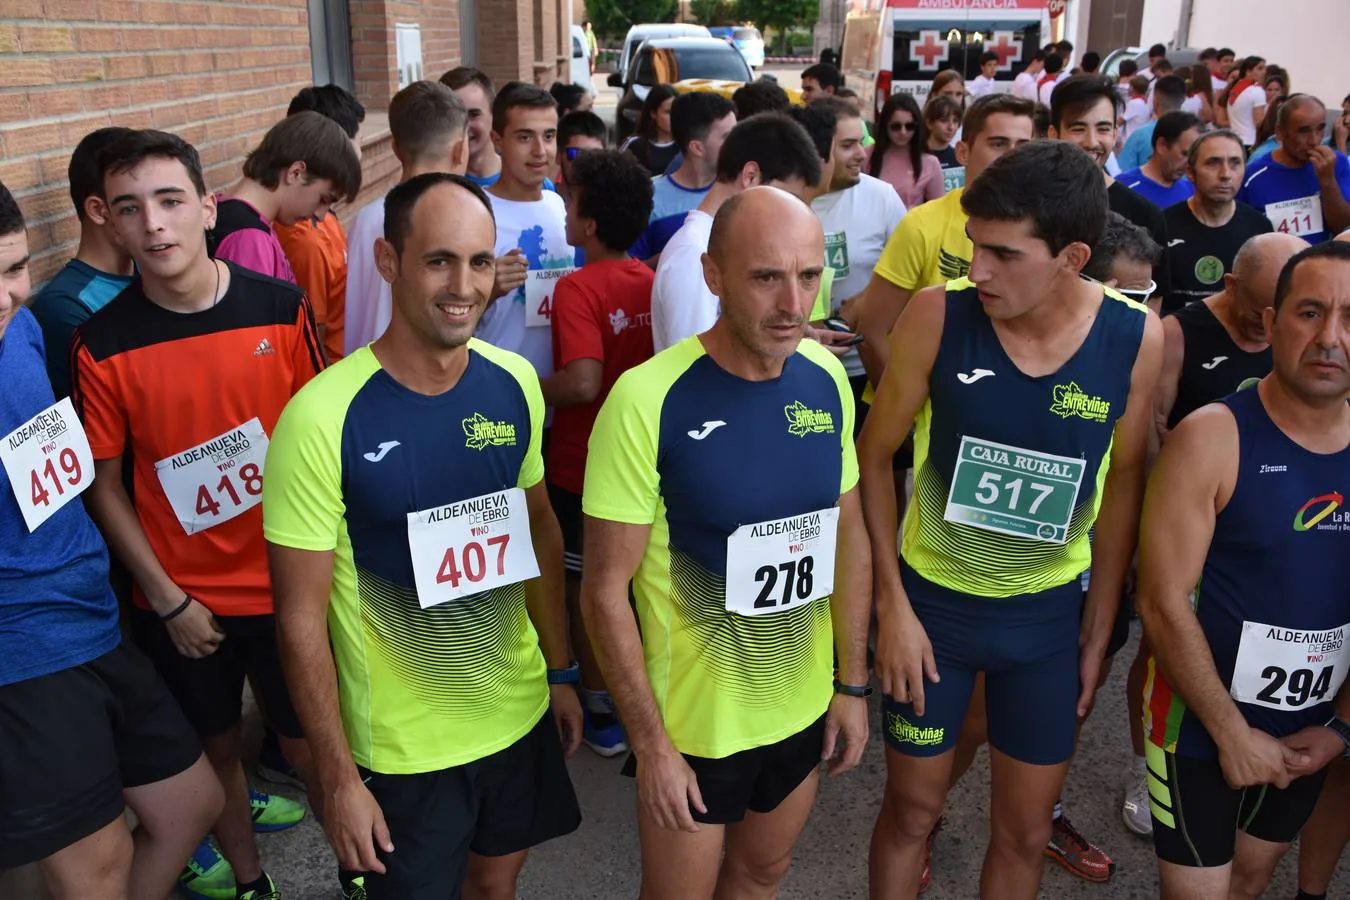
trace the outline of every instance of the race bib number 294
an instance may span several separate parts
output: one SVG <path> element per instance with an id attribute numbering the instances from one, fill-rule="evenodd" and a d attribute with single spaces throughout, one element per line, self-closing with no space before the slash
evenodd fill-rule
<path id="1" fill-rule="evenodd" d="M 66 398 L 41 412 L 6 436 L 0 446 L 0 457 L 27 528 L 32 532 L 87 488 L 94 480 L 93 458 L 86 435 L 70 400 Z"/>

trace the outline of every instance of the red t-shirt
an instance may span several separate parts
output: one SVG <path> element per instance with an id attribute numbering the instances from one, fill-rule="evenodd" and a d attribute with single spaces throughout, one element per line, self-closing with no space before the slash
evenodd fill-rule
<path id="1" fill-rule="evenodd" d="M 559 281 L 555 289 L 551 322 L 555 370 L 559 371 L 578 359 L 596 359 L 603 364 L 601 391 L 592 403 L 556 407 L 550 434 L 547 464 L 548 480 L 568 491 L 582 493 L 588 441 L 600 408 L 617 379 L 628 370 L 653 356 L 651 321 L 651 292 L 655 273 L 640 261 L 631 259 L 591 263 Z"/>

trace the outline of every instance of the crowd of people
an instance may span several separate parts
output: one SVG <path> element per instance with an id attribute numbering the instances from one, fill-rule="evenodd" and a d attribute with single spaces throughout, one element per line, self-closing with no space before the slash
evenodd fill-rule
<path id="1" fill-rule="evenodd" d="M 512 899 L 530 848 L 575 831 L 584 813 L 565 762 L 583 743 L 636 779 L 643 898 L 772 897 L 810 814 L 820 779 L 858 766 L 874 719 L 885 743 L 886 782 L 866 864 L 873 897 L 913 897 L 927 888 L 948 791 L 988 744 L 992 792 L 981 896 L 1034 898 L 1047 858 L 1090 882 L 1113 877 L 1112 857 L 1075 829 L 1059 800 L 1081 727 L 1139 615 L 1144 635 L 1128 667 L 1123 822 L 1154 841 L 1162 897 L 1257 897 L 1300 832 L 1299 900 L 1323 898 L 1350 831 L 1350 672 L 1349 517 L 1341 510 L 1350 468 L 1350 97 L 1328 136 L 1325 105 L 1259 59 L 1211 49 L 1179 76 L 1157 46 L 1149 70 L 1097 75 L 1100 58 L 1062 43 L 1038 52 L 1006 92 L 987 58 L 978 79 L 940 72 L 923 107 L 908 93 L 888 97 L 872 128 L 833 65 L 807 68 L 799 106 L 771 79 L 721 95 L 655 86 L 622 148 L 576 90 L 494 82 L 471 66 L 402 88 L 388 106 L 400 182 L 342 226 L 332 209 L 360 193 L 362 104 L 336 85 L 302 89 L 223 194 L 208 192 L 197 150 L 173 133 L 106 126 L 80 140 L 68 165 L 80 239 L 74 259 L 34 295 L 22 209 L 0 184 L 0 460 L 12 489 L 0 501 L 0 870 L 37 861 L 54 898 L 277 900 L 286 892 L 265 870 L 255 836 L 317 817 L 335 853 L 334 889 L 353 900 Z M 266 723 L 258 775 L 302 786 L 307 805 L 249 788 L 241 725 L 247 684 Z"/>

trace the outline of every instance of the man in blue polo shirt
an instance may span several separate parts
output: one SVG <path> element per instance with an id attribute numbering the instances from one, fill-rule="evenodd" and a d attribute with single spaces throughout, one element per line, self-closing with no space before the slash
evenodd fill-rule
<path id="1" fill-rule="evenodd" d="M 1156 123 L 1152 138 L 1153 144 L 1152 155 L 1142 167 L 1123 172 L 1115 177 L 1127 187 L 1145 197 L 1162 210 L 1188 200 L 1195 190 L 1186 175 L 1190 149 L 1201 133 L 1202 123 L 1198 117 L 1188 112 L 1174 111 L 1164 114 Z"/>
<path id="2" fill-rule="evenodd" d="M 723 141 L 737 122 L 733 104 L 719 95 L 696 91 L 677 96 L 671 107 L 671 127 L 682 161 L 678 168 L 653 179 L 653 208 L 647 228 L 629 251 L 630 256 L 642 260 L 649 260 L 660 255 L 666 244 L 683 223 L 688 213 L 698 207 L 716 179 L 718 155 Z"/>
<path id="3" fill-rule="evenodd" d="M 1254 163 L 1238 199 L 1264 212 L 1275 230 L 1296 235 L 1313 244 L 1323 242 L 1350 226 L 1350 164 L 1344 154 L 1322 145 L 1326 128 L 1325 106 L 1317 98 L 1299 93 L 1288 99 L 1277 114 L 1276 131 L 1281 146 L 1258 164 Z"/>

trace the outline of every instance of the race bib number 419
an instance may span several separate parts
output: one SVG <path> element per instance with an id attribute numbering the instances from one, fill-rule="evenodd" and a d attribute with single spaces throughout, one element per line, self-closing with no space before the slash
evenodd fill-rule
<path id="1" fill-rule="evenodd" d="M 168 501 L 185 532 L 190 535 L 209 529 L 238 516 L 258 505 L 261 501 L 264 466 L 269 439 L 257 417 L 198 445 L 156 462 L 155 470 Z"/>
<path id="2" fill-rule="evenodd" d="M 538 577 L 540 571 L 532 544 L 527 499 L 523 489 L 514 488 L 503 491 L 407 514 L 409 545 L 419 603 L 424 609 L 475 594 Z"/>
<path id="3" fill-rule="evenodd" d="M 1335 697 L 1346 677 L 1350 655 L 1345 638 L 1350 624 L 1319 631 L 1305 631 L 1246 621 L 1243 626 L 1230 692 L 1235 700 L 1277 710 L 1292 711 L 1328 701 Z"/>
<path id="4" fill-rule="evenodd" d="M 945 521 L 981 529 L 1056 544 L 1065 544 L 1078 490 L 1086 467 L 1086 460 L 1048 454 L 963 436 L 944 516 Z"/>
<path id="5" fill-rule="evenodd" d="M 94 480 L 93 459 L 86 435 L 67 397 L 38 414 L 6 436 L 0 446 L 0 455 L 15 498 L 30 534 L 86 489 Z"/>
<path id="6" fill-rule="evenodd" d="M 727 538 L 726 611 L 746 616 L 757 616 L 783 612 L 828 596 L 833 592 L 839 509 L 835 507 L 792 517 L 741 526 Z"/>

